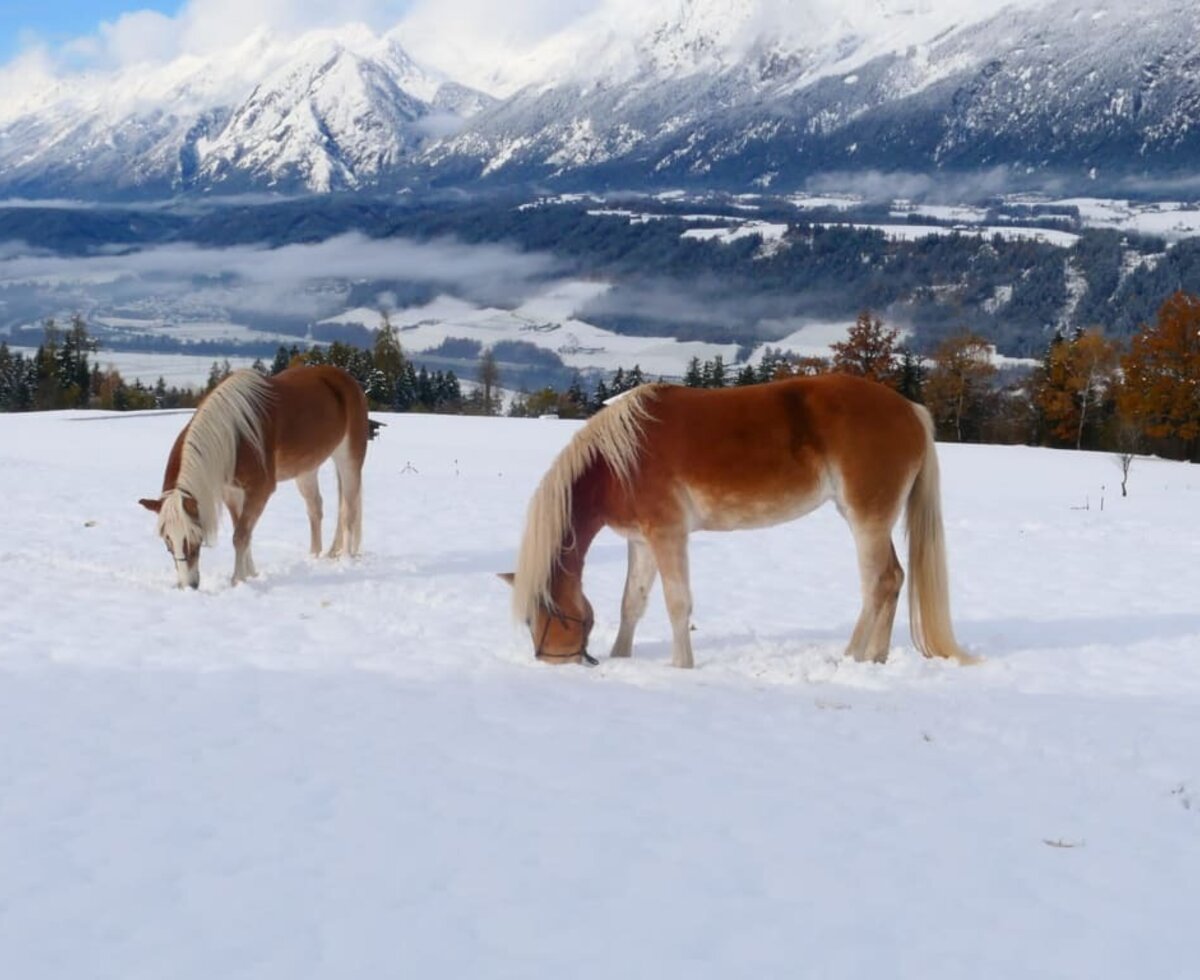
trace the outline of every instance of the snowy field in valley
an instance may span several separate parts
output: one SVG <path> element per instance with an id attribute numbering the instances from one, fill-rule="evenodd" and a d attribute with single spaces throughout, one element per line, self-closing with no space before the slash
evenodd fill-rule
<path id="1" fill-rule="evenodd" d="M 357 561 L 310 560 L 300 495 L 286 484 L 271 501 L 254 540 L 260 578 L 232 589 L 229 535 L 203 556 L 201 590 L 183 593 L 138 497 L 157 492 L 168 448 L 186 415 L 61 413 L 0 417 L 0 972 L 14 978 L 591 977 L 1066 978 L 1195 977 L 1199 963 L 1193 928 L 1200 882 L 1200 468 L 1139 459 L 1123 500 L 1111 457 L 1021 448 L 941 446 L 953 603 L 960 638 L 988 661 L 972 669 L 921 660 L 901 626 L 887 665 L 859 665 L 840 658 L 859 604 L 850 535 L 832 508 L 776 529 L 692 538 L 696 670 L 669 667 L 669 629 L 657 589 L 630 660 L 556 669 L 535 663 L 494 572 L 512 568 L 527 498 L 575 422 L 394 416 L 370 448 L 365 475 L 365 554 Z M 592 650 L 602 654 L 615 635 L 625 545 L 607 531 L 595 543 L 585 580 L 598 615 Z"/>
<path id="2" fill-rule="evenodd" d="M 424 305 L 390 312 L 389 318 L 405 351 L 416 355 L 434 350 L 451 338 L 474 340 L 487 347 L 506 341 L 519 341 L 553 351 L 570 368 L 610 371 L 638 366 L 649 376 L 681 377 L 693 356 L 705 361 L 719 355 L 731 364 L 738 356 L 738 344 L 678 340 L 672 337 L 624 335 L 594 325 L 577 316 L 589 301 L 611 289 L 608 283 L 580 280 L 560 280 L 512 309 L 480 306 L 445 294 Z M 356 308 L 321 322 L 360 324 L 374 330 L 382 321 L 378 310 Z"/>
<path id="3" fill-rule="evenodd" d="M 251 357 L 194 355 L 177 353 L 112 350 L 102 348 L 92 356 L 93 362 L 103 370 L 115 368 L 126 382 L 141 381 L 144 385 L 153 386 L 161 377 L 169 387 L 204 389 L 214 363 L 221 365 L 228 361 L 232 369 L 250 367 L 255 359 Z M 10 347 L 12 351 L 30 357 L 36 355 L 36 347 Z"/>

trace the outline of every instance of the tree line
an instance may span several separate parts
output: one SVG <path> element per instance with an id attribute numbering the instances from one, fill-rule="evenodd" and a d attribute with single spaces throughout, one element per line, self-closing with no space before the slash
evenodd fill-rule
<path id="1" fill-rule="evenodd" d="M 693 357 L 682 378 L 685 385 L 709 388 L 756 384 L 787 377 L 838 372 L 874 379 L 927 406 L 934 418 L 938 438 L 944 441 L 1023 444 L 1116 452 L 1124 456 L 1142 451 L 1200 463 L 1200 296 L 1178 290 L 1162 303 L 1153 322 L 1141 325 L 1126 347 L 1094 327 L 1054 333 L 1037 367 L 1026 372 L 996 366 L 994 346 L 986 339 L 965 329 L 947 336 L 924 358 L 900 343 L 899 332 L 868 310 L 861 313 L 843 341 L 831 345 L 830 357 L 801 356 L 768 347 L 758 363 L 732 368 L 719 356 L 703 362 Z M 564 391 L 547 388 L 517 401 L 511 414 L 555 413 L 563 417 L 587 417 L 627 386 L 629 379 L 644 380 L 640 370 L 618 371 L 607 385 L 602 379 L 589 397 L 577 381 Z"/>
<path id="2" fill-rule="evenodd" d="M 80 408 L 115 410 L 192 407 L 233 371 L 228 359 L 213 363 L 205 384 L 200 388 L 168 386 L 162 377 L 151 387 L 138 380 L 128 382 L 114 367 L 102 368 L 95 357 L 99 347 L 81 316 L 75 316 L 64 330 L 51 320 L 44 325 L 42 341 L 32 355 L 11 351 L 6 342 L 0 342 L 0 411 L 29 411 Z M 476 392 L 465 395 L 454 371 L 429 371 L 415 366 L 402 352 L 394 328 L 385 322 L 369 351 L 340 341 L 302 351 L 298 346 L 279 346 L 270 365 L 257 358 L 251 367 L 265 375 L 276 374 L 291 366 L 307 364 L 332 364 L 346 369 L 362 386 L 374 410 L 494 414 L 500 409 L 495 376 L 486 395 Z"/>
<path id="3" fill-rule="evenodd" d="M 966 329 L 949 335 L 925 358 L 900 343 L 899 333 L 869 310 L 862 311 L 844 341 L 831 345 L 830 357 L 804 357 L 769 347 L 755 364 L 729 365 L 719 356 L 703 362 L 694 357 L 682 376 L 684 385 L 711 388 L 755 384 L 790 376 L 840 372 L 874 379 L 929 407 L 942 441 L 1016 443 L 1128 453 L 1145 452 L 1200 462 L 1200 296 L 1179 290 L 1164 300 L 1152 322 L 1141 325 L 1125 347 L 1096 327 L 1054 334 L 1032 372 L 997 368 L 991 343 Z M 115 369 L 102 369 L 90 359 L 98 349 L 81 316 L 62 329 L 48 322 L 42 343 L 31 357 L 0 344 L 0 411 L 95 407 L 116 410 L 192 406 L 230 372 L 229 362 L 214 364 L 203 390 L 126 382 Z M 453 371 L 430 371 L 407 358 L 386 316 L 370 350 L 339 341 L 306 351 L 280 346 L 270 365 L 256 360 L 255 368 L 268 375 L 298 364 L 337 364 L 360 382 L 373 409 L 496 415 L 501 411 L 500 376 L 492 350 L 481 351 L 476 382 L 468 394 Z M 564 389 L 548 387 L 519 395 L 509 406 L 509 415 L 585 418 L 600 410 L 608 399 L 651 379 L 636 365 L 586 383 L 577 371 Z"/>

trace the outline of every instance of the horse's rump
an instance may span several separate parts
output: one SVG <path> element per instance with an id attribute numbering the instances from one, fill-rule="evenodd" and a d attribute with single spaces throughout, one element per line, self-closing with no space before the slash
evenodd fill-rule
<path id="1" fill-rule="evenodd" d="M 331 366 L 321 365 L 289 369 L 269 379 L 273 395 L 274 409 L 270 425 L 274 456 L 275 479 L 282 481 L 315 469 L 345 441 L 351 457 L 360 466 L 365 455 L 369 429 L 366 398 L 356 381 L 342 370 Z"/>

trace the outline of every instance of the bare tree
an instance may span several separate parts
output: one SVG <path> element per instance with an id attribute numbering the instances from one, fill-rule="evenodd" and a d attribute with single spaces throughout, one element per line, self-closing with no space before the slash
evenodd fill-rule
<path id="1" fill-rule="evenodd" d="M 1136 421 L 1122 415 L 1118 421 L 1116 438 L 1117 448 L 1116 462 L 1121 472 L 1121 488 L 1123 497 L 1127 497 L 1127 482 L 1133 460 L 1142 451 L 1143 438 L 1141 428 Z"/>
<path id="2" fill-rule="evenodd" d="M 478 370 L 478 380 L 482 387 L 483 412 L 488 415 L 497 414 L 499 398 L 496 390 L 500 381 L 500 374 L 494 353 L 490 347 L 481 354 Z"/>

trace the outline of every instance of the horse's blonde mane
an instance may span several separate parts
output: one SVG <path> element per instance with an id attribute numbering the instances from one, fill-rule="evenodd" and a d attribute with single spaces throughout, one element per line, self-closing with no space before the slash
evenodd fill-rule
<path id="1" fill-rule="evenodd" d="M 662 385 L 643 385 L 629 392 L 592 417 L 559 454 L 541 481 L 529 505 L 513 583 L 513 611 L 516 618 L 529 621 L 538 608 L 554 609 L 551 593 L 552 577 L 564 551 L 570 544 L 573 486 L 597 459 L 603 460 L 618 480 L 627 485 L 635 473 L 641 447 L 642 424 L 650 415 L 648 403 L 655 399 Z"/>
<path id="2" fill-rule="evenodd" d="M 195 412 L 185 436 L 175 488 L 164 494 L 159 515 L 159 532 L 175 539 L 196 538 L 196 526 L 184 508 L 184 496 L 193 498 L 199 510 L 199 540 L 212 545 L 219 527 L 223 492 L 234 476 L 239 441 L 244 439 L 261 460 L 265 459 L 262 423 L 264 413 L 272 398 L 272 390 L 266 379 L 254 370 L 246 369 L 234 372 L 207 395 Z"/>

